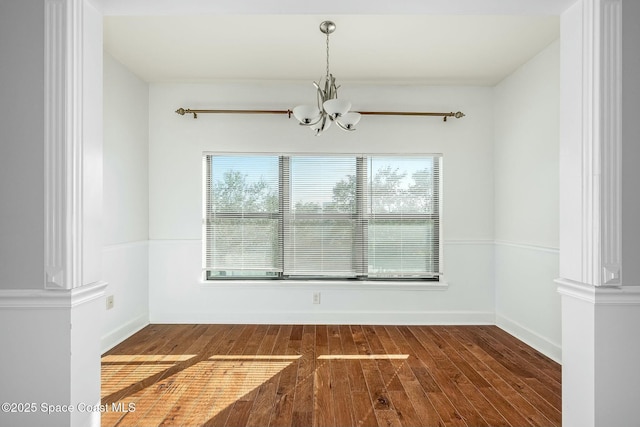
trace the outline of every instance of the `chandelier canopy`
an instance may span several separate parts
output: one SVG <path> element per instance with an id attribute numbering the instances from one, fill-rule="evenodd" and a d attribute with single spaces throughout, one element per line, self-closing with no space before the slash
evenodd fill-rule
<path id="1" fill-rule="evenodd" d="M 351 103 L 344 100 L 338 99 L 338 88 L 341 87 L 336 85 L 334 76 L 330 73 L 329 62 L 329 35 L 335 31 L 336 27 L 335 23 L 328 21 L 323 21 L 320 25 L 320 31 L 326 35 L 326 73 L 323 79 L 319 82 L 313 83 L 317 90 L 317 105 L 302 105 L 296 106 L 293 110 L 294 117 L 299 121 L 301 125 L 310 127 L 314 131 L 316 135 L 321 135 L 334 121 L 337 126 L 346 131 L 355 131 L 355 126 L 359 121 L 361 117 L 360 113 L 349 111 L 351 107 Z"/>

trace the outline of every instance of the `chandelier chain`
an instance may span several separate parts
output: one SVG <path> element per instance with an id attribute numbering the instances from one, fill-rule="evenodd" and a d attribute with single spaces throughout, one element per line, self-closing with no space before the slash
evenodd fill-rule
<path id="1" fill-rule="evenodd" d="M 328 80 L 330 71 L 329 64 L 329 33 L 327 33 L 326 36 L 326 77 Z"/>

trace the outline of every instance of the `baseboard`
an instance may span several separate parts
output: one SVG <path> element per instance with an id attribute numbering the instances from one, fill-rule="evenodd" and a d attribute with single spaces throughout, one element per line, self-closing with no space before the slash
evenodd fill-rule
<path id="1" fill-rule="evenodd" d="M 380 325 L 494 325 L 496 315 L 492 312 L 358 312 L 336 311 L 308 311 L 306 312 L 243 312 L 225 313 L 204 312 L 172 313 L 155 313 L 150 316 L 150 323 L 173 323 L 188 324 L 192 323 L 233 324 L 357 324 Z"/>
<path id="2" fill-rule="evenodd" d="M 101 337 L 101 353 L 103 354 L 128 338 L 150 324 L 148 314 L 143 314 L 133 319 L 114 330 Z"/>
<path id="3" fill-rule="evenodd" d="M 562 351 L 561 346 L 550 341 L 544 337 L 518 323 L 503 316 L 496 314 L 495 319 L 495 324 L 502 329 L 551 359 L 558 363 L 562 363 Z"/>

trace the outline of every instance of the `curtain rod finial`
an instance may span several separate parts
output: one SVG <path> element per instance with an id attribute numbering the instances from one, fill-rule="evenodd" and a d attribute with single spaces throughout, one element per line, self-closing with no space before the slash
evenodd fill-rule
<path id="1" fill-rule="evenodd" d="M 197 118 L 197 114 L 196 112 L 189 109 L 180 108 L 175 111 L 176 114 L 183 115 L 183 116 L 188 113 L 191 114 L 193 114 L 193 118 L 195 119 Z"/>

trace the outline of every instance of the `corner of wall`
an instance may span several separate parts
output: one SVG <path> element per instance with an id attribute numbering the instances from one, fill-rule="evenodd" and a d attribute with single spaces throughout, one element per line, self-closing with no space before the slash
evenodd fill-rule
<path id="1" fill-rule="evenodd" d="M 148 175 L 149 153 L 149 131 L 148 127 L 149 105 L 149 85 L 121 64 L 108 53 L 104 51 L 104 213 L 105 245 L 102 251 L 104 279 L 110 282 L 105 295 L 113 297 L 113 308 L 107 310 L 106 303 L 100 308 L 106 310 L 101 342 L 102 351 L 106 351 L 149 324 L 149 180 Z"/>

